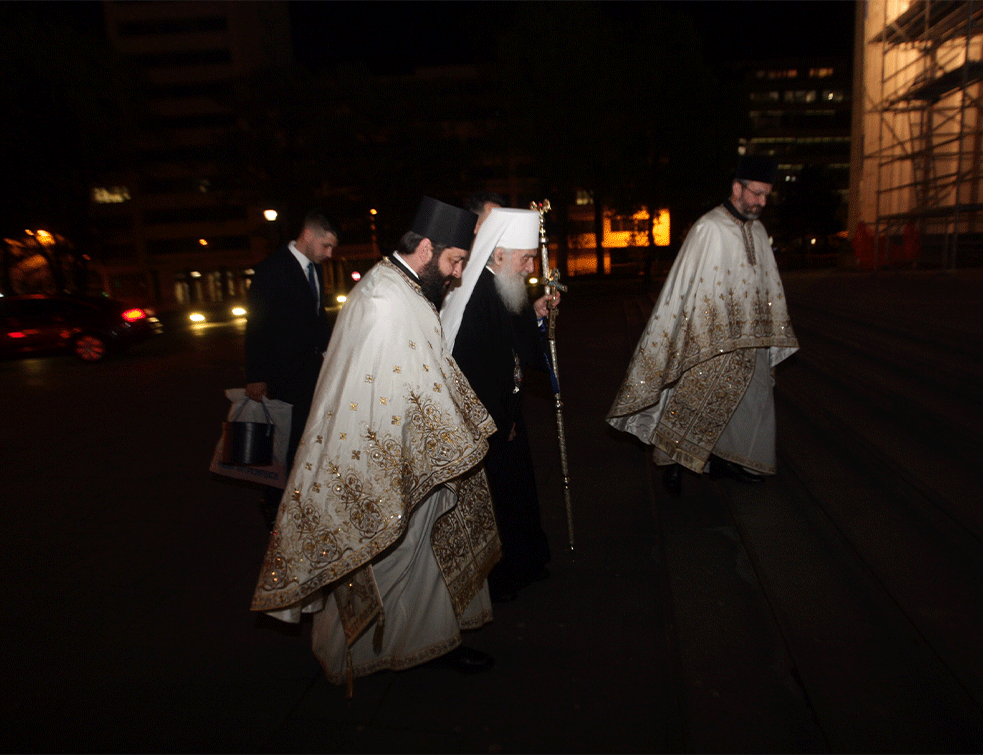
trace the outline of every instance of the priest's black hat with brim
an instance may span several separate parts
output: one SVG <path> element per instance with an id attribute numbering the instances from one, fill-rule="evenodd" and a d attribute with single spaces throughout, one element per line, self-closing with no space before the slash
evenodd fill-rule
<path id="1" fill-rule="evenodd" d="M 474 213 L 425 196 L 421 201 L 410 230 L 428 239 L 436 244 L 468 250 L 474 239 L 474 229 L 479 217 Z"/>
<path id="2" fill-rule="evenodd" d="M 742 155 L 739 160 L 735 176 L 735 180 L 755 181 L 767 184 L 774 184 L 777 178 L 778 167 L 776 161 L 770 157 L 763 155 Z"/>

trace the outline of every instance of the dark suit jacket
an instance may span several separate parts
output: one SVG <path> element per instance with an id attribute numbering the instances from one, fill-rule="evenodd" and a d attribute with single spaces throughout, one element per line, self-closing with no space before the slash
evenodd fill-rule
<path id="1" fill-rule="evenodd" d="M 516 315 L 506 309 L 495 287 L 494 274 L 486 268 L 481 273 L 466 307 L 455 342 L 453 355 L 478 397 L 490 413 L 498 429 L 489 439 L 490 448 L 485 462 L 490 473 L 494 473 L 513 424 L 521 421 L 521 391 L 515 392 L 516 355 L 522 368 L 546 369 L 546 357 L 534 314 L 530 306 Z"/>
<path id="2" fill-rule="evenodd" d="M 247 383 L 266 381 L 270 398 L 283 400 L 295 405 L 293 416 L 295 423 L 300 419 L 306 421 L 330 333 L 329 322 L 322 302 L 315 303 L 306 274 L 287 246 L 283 246 L 257 265 L 248 294 L 248 316 L 245 345 Z M 293 427 L 290 435 L 299 437 L 303 427 Z M 320 278 L 320 266 L 315 266 Z"/>

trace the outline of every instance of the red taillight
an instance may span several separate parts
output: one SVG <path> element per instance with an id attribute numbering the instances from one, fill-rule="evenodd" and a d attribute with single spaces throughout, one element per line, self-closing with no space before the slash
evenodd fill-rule
<path id="1" fill-rule="evenodd" d="M 22 332 L 16 331 L 18 332 L 9 332 L 8 335 L 11 338 L 22 338 L 26 337 L 26 334 Z"/>
<path id="2" fill-rule="evenodd" d="M 139 308 L 133 308 L 125 311 L 122 314 L 123 319 L 128 322 L 132 322 L 147 318 L 147 315 L 145 311 Z"/>

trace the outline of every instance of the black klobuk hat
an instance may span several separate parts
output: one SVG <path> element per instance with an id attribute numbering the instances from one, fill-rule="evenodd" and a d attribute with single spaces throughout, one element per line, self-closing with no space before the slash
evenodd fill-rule
<path id="1" fill-rule="evenodd" d="M 410 230 L 437 244 L 469 250 L 474 239 L 474 230 L 478 217 L 475 213 L 450 205 L 429 197 L 423 197 Z"/>
<path id="2" fill-rule="evenodd" d="M 777 177 L 778 166 L 775 160 L 765 155 L 743 155 L 739 160 L 735 176 L 735 180 L 755 181 L 768 184 L 774 184 Z"/>

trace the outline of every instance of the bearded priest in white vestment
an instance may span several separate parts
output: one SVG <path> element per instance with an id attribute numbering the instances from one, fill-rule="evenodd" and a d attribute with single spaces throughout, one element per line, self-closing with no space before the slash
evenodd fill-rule
<path id="1" fill-rule="evenodd" d="M 465 674 L 491 667 L 491 656 L 461 645 L 461 630 L 477 628 L 492 618 L 486 578 L 501 553 L 482 459 L 495 426 L 444 344 L 437 308 L 452 278 L 459 278 L 477 217 L 473 213 L 424 197 L 412 228 L 400 242 L 400 250 L 373 267 L 352 290 L 335 326 L 300 447 L 290 475 L 251 608 L 294 623 L 305 612 L 313 612 L 312 645 L 328 679 L 335 684 L 383 669 L 400 670 L 438 658 Z"/>
<path id="2" fill-rule="evenodd" d="M 727 201 L 701 217 L 690 231 L 668 275 L 606 421 L 616 428 L 630 433 L 654 447 L 654 461 L 669 466 L 663 483 L 671 495 L 680 495 L 680 465 L 700 474 L 711 459 L 709 472 L 755 483 L 776 472 L 775 429 L 772 369 L 798 349 L 787 311 L 783 287 L 767 234 L 759 217 L 778 172 L 774 161 L 762 156 L 742 157 Z"/>

